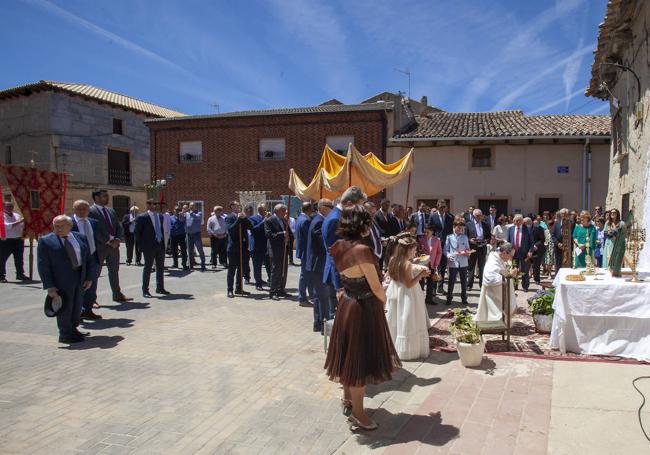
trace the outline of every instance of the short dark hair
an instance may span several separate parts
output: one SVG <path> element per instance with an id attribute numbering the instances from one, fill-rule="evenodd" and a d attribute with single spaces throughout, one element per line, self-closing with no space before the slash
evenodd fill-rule
<path id="1" fill-rule="evenodd" d="M 96 189 L 91 193 L 93 200 L 98 197 L 103 193 L 107 193 L 107 190 L 103 189 Z"/>
<path id="2" fill-rule="evenodd" d="M 495 205 L 491 205 L 490 204 L 489 209 L 493 209 L 492 208 L 496 209 L 496 206 Z"/>
<path id="3" fill-rule="evenodd" d="M 235 205 L 239 205 L 239 202 L 237 201 L 231 201 L 229 207 L 231 208 Z"/>
<path id="4" fill-rule="evenodd" d="M 362 236 L 362 231 L 366 230 L 370 227 L 371 219 L 369 212 L 362 205 L 356 205 L 349 207 L 345 207 L 342 211 L 338 224 L 336 234 L 347 240 L 359 240 Z"/>
<path id="5" fill-rule="evenodd" d="M 313 204 L 310 202 L 303 202 L 302 205 L 302 212 L 305 213 L 313 209 Z"/>

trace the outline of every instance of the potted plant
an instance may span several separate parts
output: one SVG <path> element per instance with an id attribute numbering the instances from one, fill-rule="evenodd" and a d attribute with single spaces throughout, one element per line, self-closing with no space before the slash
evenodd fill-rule
<path id="1" fill-rule="evenodd" d="M 451 324 L 451 331 L 457 342 L 457 349 L 462 365 L 466 367 L 475 367 L 480 365 L 482 360 L 484 349 L 484 342 L 479 329 L 474 320 L 472 313 L 465 309 L 454 309 L 454 318 Z"/>
<path id="2" fill-rule="evenodd" d="M 550 333 L 552 327 L 553 315 L 554 314 L 553 303 L 555 295 L 555 288 L 549 288 L 540 290 L 539 290 L 531 297 L 528 300 L 529 307 L 531 311 L 537 332 L 544 333 Z"/>

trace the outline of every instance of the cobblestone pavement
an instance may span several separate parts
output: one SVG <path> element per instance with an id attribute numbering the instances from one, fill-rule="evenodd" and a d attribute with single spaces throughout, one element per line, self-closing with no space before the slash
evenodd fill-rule
<path id="1" fill-rule="evenodd" d="M 312 309 L 299 307 L 296 300 L 271 301 L 259 293 L 249 298 L 226 299 L 224 270 L 201 272 L 168 271 L 166 286 L 174 295 L 149 299 L 140 298 L 141 268 L 122 265 L 120 275 L 124 293 L 135 300 L 124 304 L 111 303 L 107 277 L 103 276 L 99 285 L 102 320 L 83 324 L 92 335 L 86 342 L 69 346 L 57 343 L 56 322 L 43 316 L 41 282 L 0 284 L 0 453 L 5 454 L 211 454 L 246 453 L 312 454 L 381 452 L 396 453 L 546 453 L 550 415 L 553 362 L 492 356 L 477 370 L 462 369 L 455 354 L 434 353 L 424 362 L 407 362 L 391 382 L 368 388 L 366 404 L 382 427 L 369 435 L 350 431 L 339 409 L 340 388 L 323 375 L 323 337 L 312 332 Z M 299 269 L 291 266 L 289 283 L 296 283 Z M 10 264 L 7 278 L 14 278 Z"/>

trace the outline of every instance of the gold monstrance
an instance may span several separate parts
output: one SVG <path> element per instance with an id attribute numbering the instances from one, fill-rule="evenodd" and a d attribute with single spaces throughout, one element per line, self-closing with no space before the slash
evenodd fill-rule
<path id="1" fill-rule="evenodd" d="M 593 259 L 591 255 L 590 241 L 589 230 L 586 230 L 586 251 L 585 264 L 586 268 L 582 275 L 591 276 L 596 275 L 596 271 Z"/>
<path id="2" fill-rule="evenodd" d="M 645 281 L 639 278 L 637 268 L 640 253 L 643 248 L 646 237 L 646 230 L 643 228 L 638 228 L 637 225 L 636 220 L 634 220 L 631 227 L 626 230 L 626 249 L 630 259 L 629 262 L 632 274 L 631 278 L 626 279 L 625 281 L 639 283 Z"/>

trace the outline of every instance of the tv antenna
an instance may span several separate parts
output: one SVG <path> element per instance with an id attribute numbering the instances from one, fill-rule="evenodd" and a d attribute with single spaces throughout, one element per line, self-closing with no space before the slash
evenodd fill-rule
<path id="1" fill-rule="evenodd" d="M 411 71 L 407 68 L 403 70 L 398 68 L 394 68 L 394 70 L 403 74 L 407 76 L 408 78 L 408 97 L 411 98 L 411 75 L 412 75 Z"/>
<path id="2" fill-rule="evenodd" d="M 214 108 L 214 110 L 215 108 L 217 113 L 220 113 L 220 105 L 217 103 L 215 102 L 210 105 L 210 106 Z"/>

